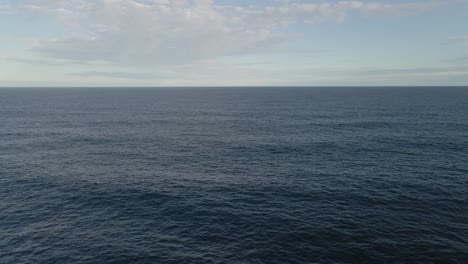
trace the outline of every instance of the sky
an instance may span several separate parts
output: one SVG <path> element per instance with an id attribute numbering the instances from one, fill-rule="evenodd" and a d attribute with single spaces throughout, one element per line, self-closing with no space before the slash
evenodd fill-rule
<path id="1" fill-rule="evenodd" d="M 60 0 L 0 0 L 0 87 L 74 86 L 307 86 L 468 85 L 468 0 L 364 0 L 358 1 L 308 0 Z"/>

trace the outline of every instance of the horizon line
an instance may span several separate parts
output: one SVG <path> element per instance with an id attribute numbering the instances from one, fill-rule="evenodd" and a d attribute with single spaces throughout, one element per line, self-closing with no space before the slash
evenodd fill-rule
<path id="1" fill-rule="evenodd" d="M 143 88 L 147 89 L 170 88 L 405 88 L 435 88 L 439 87 L 452 88 L 468 88 L 468 84 L 466 85 L 250 85 L 234 86 L 226 85 L 186 86 L 0 86 L 0 89 L 15 89 L 17 88 L 26 89 L 30 88 L 35 89 L 44 89 L 42 88 L 51 89 L 63 89 L 86 88 L 105 88 L 109 89 L 116 88 Z"/>

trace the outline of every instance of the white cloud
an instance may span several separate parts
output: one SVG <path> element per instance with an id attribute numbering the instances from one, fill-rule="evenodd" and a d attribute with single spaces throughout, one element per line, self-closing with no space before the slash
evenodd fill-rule
<path id="1" fill-rule="evenodd" d="M 61 66 L 66 65 L 69 63 L 61 61 L 63 62 L 61 62 L 56 60 L 45 59 L 31 58 L 11 57 L 7 57 L 3 59 L 8 62 L 18 63 L 31 64 L 48 65 L 57 66 Z"/>
<path id="2" fill-rule="evenodd" d="M 81 28 L 80 32 L 86 32 L 88 34 L 38 41 L 32 50 L 46 57 L 81 62 L 106 62 L 122 66 L 138 66 L 180 64 L 213 59 L 225 56 L 250 53 L 275 47 L 290 37 L 281 30 L 291 24 L 298 23 L 315 23 L 325 21 L 344 21 L 350 14 L 373 15 L 398 15 L 434 7 L 434 2 L 389 3 L 362 1 L 324 1 L 311 3 L 295 1 L 273 1 L 241 6 L 224 6 L 212 0 L 100 0 L 95 1 L 73 0 L 69 1 L 55 0 L 39 0 L 37 1 L 26 1 L 18 6 L 19 10 L 33 14 L 53 15 L 78 22 Z"/>
<path id="3" fill-rule="evenodd" d="M 468 42 L 468 36 L 455 36 L 457 37 L 452 37 L 448 38 L 448 42 L 451 43 L 463 43 Z"/>
<path id="4" fill-rule="evenodd" d="M 158 74 L 153 72 L 109 72 L 95 71 L 91 71 L 89 72 L 85 72 L 75 73 L 69 74 L 73 76 L 88 77 L 94 77 L 115 78 L 129 79 L 144 80 L 156 80 L 160 78 Z"/>

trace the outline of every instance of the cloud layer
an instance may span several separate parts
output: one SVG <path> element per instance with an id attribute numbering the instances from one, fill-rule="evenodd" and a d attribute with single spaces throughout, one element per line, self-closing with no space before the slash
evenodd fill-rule
<path id="1" fill-rule="evenodd" d="M 27 1 L 23 4 L 15 6 L 16 10 L 35 16 L 45 15 L 58 17 L 71 31 L 70 36 L 37 41 L 32 50 L 38 54 L 50 58 L 68 60 L 74 62 L 102 62 L 122 66 L 142 67 L 156 65 L 177 65 L 215 59 L 220 57 L 252 53 L 275 48 L 294 36 L 287 33 L 287 27 L 297 23 L 319 23 L 325 21 L 341 22 L 354 15 L 375 16 L 392 16 L 405 14 L 434 7 L 434 2 L 412 2 L 406 3 L 358 1 L 316 1 L 312 2 L 294 1 L 252 1 L 241 6 L 222 5 L 212 0 L 101 0 L 94 1 L 76 0 L 67 1 L 57 0 L 39 0 Z"/>

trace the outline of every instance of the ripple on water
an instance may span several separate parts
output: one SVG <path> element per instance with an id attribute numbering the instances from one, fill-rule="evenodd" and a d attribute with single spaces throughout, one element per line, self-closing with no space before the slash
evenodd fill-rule
<path id="1" fill-rule="evenodd" d="M 467 90 L 451 88 L 388 88 L 370 89 L 316 88 L 211 90 L 201 89 L 33 90 L 19 92 L 7 89 L 0 91 L 0 113 L 3 123 L 0 130 L 0 263 L 382 263 L 464 263 L 468 257 L 468 184 L 467 171 L 468 125 Z"/>

